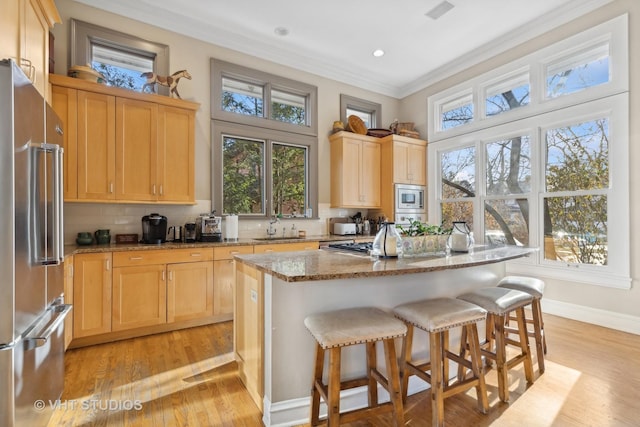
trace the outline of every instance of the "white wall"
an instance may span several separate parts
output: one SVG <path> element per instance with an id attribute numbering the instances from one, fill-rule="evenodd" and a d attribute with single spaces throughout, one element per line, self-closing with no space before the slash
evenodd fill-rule
<path id="1" fill-rule="evenodd" d="M 623 290 L 554 280 L 546 280 L 547 286 L 545 293 L 545 311 L 624 330 L 640 334 L 640 289 L 638 283 L 640 272 L 640 226 L 632 219 L 640 217 L 640 194 L 637 190 L 640 184 L 640 168 L 634 167 L 635 161 L 640 161 L 640 121 L 633 119 L 640 114 L 640 99 L 635 92 L 640 81 L 640 56 L 632 54 L 640 49 L 640 3 L 636 0 L 617 0 L 560 28 L 556 29 L 462 72 L 437 83 L 402 100 L 400 114 L 408 120 L 416 122 L 416 128 L 424 135 L 427 131 L 427 117 L 426 112 L 427 98 L 431 95 L 533 52 L 570 36 L 625 13 L 629 13 L 630 63 L 630 181 L 631 193 L 630 197 L 631 219 L 630 229 L 631 235 L 631 274 L 633 281 L 631 290 Z"/>
<path id="2" fill-rule="evenodd" d="M 164 206 L 137 205 L 133 207 L 124 205 L 108 205 L 108 209 L 98 203 L 87 206 L 77 203 L 66 203 L 65 242 L 72 243 L 77 232 L 108 228 L 124 233 L 141 232 L 140 216 L 152 211 L 167 215 L 169 222 L 182 223 L 182 218 L 193 217 L 199 212 L 206 212 L 211 202 L 210 73 L 210 59 L 213 57 L 318 86 L 319 194 L 319 220 L 295 220 L 297 228 L 308 230 L 308 234 L 324 234 L 326 230 L 326 217 L 356 214 L 357 210 L 329 209 L 330 181 L 329 175 L 330 159 L 328 138 L 334 121 L 340 119 L 339 102 L 342 93 L 382 104 L 382 123 L 386 127 L 398 116 L 399 100 L 287 67 L 204 42 L 68 0 L 55 0 L 63 23 L 57 24 L 52 31 L 55 37 L 55 74 L 65 74 L 69 66 L 69 52 L 70 17 L 170 46 L 170 72 L 180 69 L 187 69 L 193 77 L 192 80 L 181 80 L 179 90 L 183 99 L 200 103 L 196 116 L 195 150 L 196 156 L 196 198 L 199 206 L 179 208 Z M 240 230 L 240 238 L 264 233 L 264 221 L 244 221 Z"/>

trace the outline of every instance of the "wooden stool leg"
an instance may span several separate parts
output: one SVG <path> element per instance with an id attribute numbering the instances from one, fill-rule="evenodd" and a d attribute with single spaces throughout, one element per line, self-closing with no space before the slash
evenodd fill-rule
<path id="1" fill-rule="evenodd" d="M 534 299 L 532 305 L 532 315 L 533 319 L 534 335 L 536 346 L 536 352 L 539 369 L 540 374 L 544 373 L 545 367 L 544 354 L 546 353 L 543 334 L 542 332 L 543 330 L 541 313 L 540 300 L 538 299 Z"/>
<path id="2" fill-rule="evenodd" d="M 495 336 L 497 332 L 495 328 L 496 317 L 493 313 L 488 313 L 487 315 L 485 329 L 485 343 L 486 347 L 489 352 L 494 352 L 494 346 L 498 346 L 495 342 Z M 491 359 L 486 357 L 486 365 L 490 367 L 491 365 Z"/>
<path id="3" fill-rule="evenodd" d="M 441 346 L 442 350 L 443 370 L 443 383 L 446 387 L 449 383 L 449 365 L 448 358 L 444 357 L 449 350 L 449 330 L 447 329 L 440 333 L 441 338 L 442 342 Z"/>
<path id="4" fill-rule="evenodd" d="M 387 390 L 394 408 L 395 422 L 396 427 L 400 427 L 404 426 L 404 420 L 403 397 L 404 393 L 401 388 L 399 371 L 395 347 L 395 343 L 393 339 L 388 339 L 383 342 L 384 347 L 387 376 Z"/>
<path id="5" fill-rule="evenodd" d="M 534 378 L 533 375 L 533 370 L 531 354 L 528 339 L 527 326 L 525 318 L 524 306 L 516 309 L 516 314 L 518 326 L 520 344 L 522 353 L 525 357 L 524 362 L 525 376 L 528 383 L 533 383 Z"/>
<path id="6" fill-rule="evenodd" d="M 495 350 L 498 380 L 499 396 L 501 401 L 505 402 L 509 402 L 508 373 L 508 369 L 506 365 L 506 349 L 505 332 L 504 328 L 505 320 L 504 316 L 493 315 L 493 327 L 495 331 Z"/>
<path id="7" fill-rule="evenodd" d="M 478 407 L 481 412 L 486 414 L 489 408 L 487 393 L 487 389 L 484 374 L 481 356 L 478 331 L 477 330 L 477 323 L 465 325 L 463 334 L 468 337 L 469 349 L 471 357 L 472 370 L 474 374 L 474 376 L 478 378 L 478 384 L 476 388 Z"/>
<path id="8" fill-rule="evenodd" d="M 461 332 L 460 347 L 459 356 L 463 359 L 467 359 L 467 351 L 470 350 L 467 343 L 470 338 L 468 336 L 466 327 L 463 327 Z M 458 364 L 457 382 L 461 382 L 465 379 L 466 375 L 466 370 L 464 365 Z"/>
<path id="9" fill-rule="evenodd" d="M 329 349 L 329 372 L 328 385 L 327 418 L 329 426 L 338 426 L 340 417 L 340 391 L 341 385 L 340 383 L 341 347 L 334 347 Z"/>
<path id="10" fill-rule="evenodd" d="M 444 419 L 443 378 L 442 343 L 440 333 L 435 332 L 431 332 L 429 337 L 430 345 L 431 379 L 431 392 L 432 414 L 432 426 L 444 426 Z"/>
<path id="11" fill-rule="evenodd" d="M 316 355 L 314 371 L 314 376 L 312 384 L 312 391 L 310 422 L 311 426 L 317 426 L 319 423 L 319 416 L 320 396 L 319 389 L 322 385 L 322 380 L 325 350 L 318 344 L 316 346 Z"/>
<path id="12" fill-rule="evenodd" d="M 368 404 L 370 408 L 378 406 L 377 381 L 373 374 L 373 373 L 377 368 L 377 360 L 376 353 L 375 342 L 367 342 L 366 345 L 367 370 L 368 386 Z"/>
<path id="13" fill-rule="evenodd" d="M 401 354 L 400 373 L 402 383 L 401 388 L 402 396 L 402 400 L 403 404 L 406 403 L 407 396 L 408 392 L 408 383 L 410 375 L 410 371 L 407 367 L 408 363 L 411 362 L 412 352 L 412 345 L 414 329 L 414 326 L 410 324 L 407 324 L 407 333 L 403 340 L 402 350 Z"/>

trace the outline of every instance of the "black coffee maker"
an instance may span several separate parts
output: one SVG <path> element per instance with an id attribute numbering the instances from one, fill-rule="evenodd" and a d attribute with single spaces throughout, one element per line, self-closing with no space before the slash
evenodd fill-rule
<path id="1" fill-rule="evenodd" d="M 167 228 L 167 217 L 156 213 L 152 213 L 142 217 L 142 242 L 146 244 L 160 244 L 166 242 Z"/>

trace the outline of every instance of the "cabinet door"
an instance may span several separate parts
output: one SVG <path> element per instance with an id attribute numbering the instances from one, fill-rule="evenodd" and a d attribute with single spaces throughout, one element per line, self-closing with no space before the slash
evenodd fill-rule
<path id="1" fill-rule="evenodd" d="M 167 265 L 167 322 L 175 322 L 212 316 L 214 312 L 214 266 L 212 261 L 200 262 L 173 264 Z"/>
<path id="2" fill-rule="evenodd" d="M 343 148 L 343 171 L 343 180 L 342 197 L 344 206 L 360 206 L 362 201 L 362 196 L 360 188 L 361 174 L 361 161 L 362 145 L 360 141 L 348 139 L 345 138 Z"/>
<path id="3" fill-rule="evenodd" d="M 380 207 L 381 167 L 381 146 L 377 143 L 362 141 L 360 172 L 360 205 L 364 207 L 375 208 Z"/>
<path id="4" fill-rule="evenodd" d="M 393 142 L 393 171 L 394 183 L 410 184 L 408 167 L 409 167 L 407 159 L 409 155 L 409 144 L 401 142 Z"/>
<path id="5" fill-rule="evenodd" d="M 167 304 L 166 295 L 166 278 L 165 265 L 147 265 L 149 266 L 125 267 L 117 267 L 113 269 L 113 293 L 112 316 L 112 331 L 117 331 L 161 324 L 166 323 Z"/>
<path id="6" fill-rule="evenodd" d="M 19 50 L 20 30 L 19 26 L 20 20 L 20 6 L 21 0 L 2 0 L 0 3 L 0 28 L 3 28 L 0 32 L 0 58 L 11 58 L 19 64 Z"/>
<path id="7" fill-rule="evenodd" d="M 232 260 L 222 260 L 214 261 L 214 300 L 213 311 L 214 315 L 233 315 L 233 296 L 235 281 L 235 260 L 231 259 Z"/>
<path id="8" fill-rule="evenodd" d="M 74 258 L 72 254 L 64 258 L 64 300 L 65 304 L 73 304 L 74 293 L 73 290 L 73 282 Z M 73 337 L 73 317 L 74 313 L 73 310 L 66 315 L 64 322 L 64 348 L 67 349 Z"/>
<path id="9" fill-rule="evenodd" d="M 78 199 L 115 200 L 115 97 L 96 93 L 81 91 L 77 93 L 78 114 L 77 121 L 77 157 L 78 166 L 77 187 Z"/>
<path id="10" fill-rule="evenodd" d="M 411 184 L 418 185 L 426 185 L 426 146 L 410 144 L 407 151 L 407 163 L 408 177 Z"/>
<path id="11" fill-rule="evenodd" d="M 65 200 L 74 200 L 78 199 L 77 190 L 77 91 L 78 90 L 59 86 L 52 86 L 52 106 L 57 114 L 63 122 L 63 146 L 64 150 L 63 157 L 63 169 L 64 175 L 63 179 Z"/>
<path id="12" fill-rule="evenodd" d="M 24 0 L 23 9 L 22 36 L 21 52 L 19 56 L 27 62 L 22 64 L 24 70 L 38 91 L 46 98 L 48 97 L 48 58 L 49 26 L 42 12 L 39 2 L 36 0 Z"/>
<path id="13" fill-rule="evenodd" d="M 158 201 L 191 202 L 195 201 L 194 184 L 194 163 L 195 159 L 194 148 L 194 126 L 195 112 L 188 110 L 164 106 L 158 106 Z"/>
<path id="14" fill-rule="evenodd" d="M 153 201 L 158 198 L 159 188 L 157 181 L 157 120 L 158 106 L 154 103 L 117 97 L 116 105 L 116 198 L 120 200 Z"/>
<path id="15" fill-rule="evenodd" d="M 112 298 L 111 253 L 92 253 L 90 254 L 74 254 L 73 303 L 73 337 L 77 338 L 111 332 L 111 304 Z"/>

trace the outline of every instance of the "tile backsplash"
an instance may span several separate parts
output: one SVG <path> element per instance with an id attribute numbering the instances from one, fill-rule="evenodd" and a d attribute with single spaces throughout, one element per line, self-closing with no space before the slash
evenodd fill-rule
<path id="1" fill-rule="evenodd" d="M 78 232 L 88 232 L 92 234 L 99 229 L 109 229 L 113 242 L 116 234 L 124 234 L 137 233 L 141 239 L 142 229 L 141 221 L 142 217 L 151 213 L 156 213 L 166 216 L 168 220 L 168 226 L 184 226 L 185 223 L 192 222 L 202 213 L 211 212 L 211 200 L 197 200 L 195 205 L 166 205 L 120 204 L 76 203 L 65 203 L 65 234 L 64 238 L 66 244 L 74 244 Z M 353 216 L 359 210 L 330 208 L 328 204 L 319 204 L 319 219 L 283 219 L 276 225 L 279 234 L 284 227 L 288 232 L 294 223 L 298 230 L 305 230 L 308 236 L 328 234 L 327 225 L 327 218 L 342 216 Z M 240 238 L 265 237 L 269 224 L 267 220 L 260 220 L 240 219 L 238 234 Z M 360 210 L 363 214 L 367 212 Z"/>

